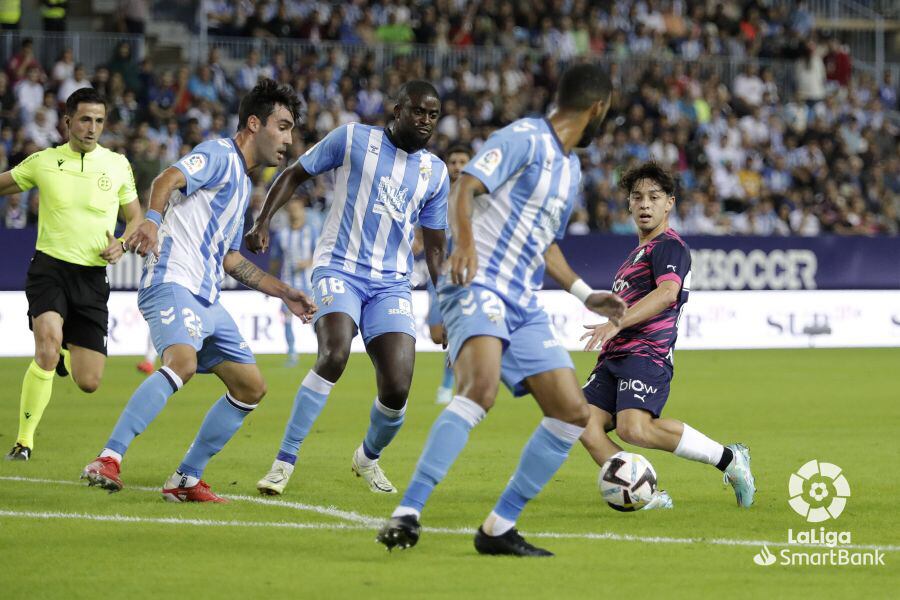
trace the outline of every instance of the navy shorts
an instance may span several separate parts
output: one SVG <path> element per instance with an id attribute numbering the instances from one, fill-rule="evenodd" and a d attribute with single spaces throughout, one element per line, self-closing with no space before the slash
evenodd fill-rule
<path id="1" fill-rule="evenodd" d="M 641 409 L 649 412 L 655 417 L 659 418 L 668 398 L 672 376 L 671 371 L 645 357 L 639 356 L 630 356 L 622 358 L 606 360 L 597 365 L 583 388 L 586 399 L 591 404 L 613 415 L 624 409 Z"/>

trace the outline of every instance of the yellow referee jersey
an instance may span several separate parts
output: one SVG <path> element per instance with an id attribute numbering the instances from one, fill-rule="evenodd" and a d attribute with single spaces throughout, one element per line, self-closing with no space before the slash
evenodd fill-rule
<path id="1" fill-rule="evenodd" d="M 98 255 L 108 246 L 107 232 L 114 233 L 119 206 L 137 199 L 133 173 L 126 157 L 98 145 L 93 151 L 84 154 L 72 150 L 68 143 L 34 153 L 10 171 L 12 178 L 24 192 L 36 186 L 39 190 L 38 233 L 36 249 L 61 260 L 75 264 L 89 266 L 104 266 L 108 263 Z"/>

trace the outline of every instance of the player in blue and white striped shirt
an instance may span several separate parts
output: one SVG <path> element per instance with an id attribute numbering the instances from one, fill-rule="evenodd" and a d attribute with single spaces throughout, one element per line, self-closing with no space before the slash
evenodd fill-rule
<path id="1" fill-rule="evenodd" d="M 285 283 L 312 296 L 311 283 L 312 259 L 319 233 L 316 223 L 307 219 L 306 208 L 303 200 L 295 196 L 287 204 L 288 226 L 274 232 L 270 254 L 270 273 L 275 274 Z M 287 366 L 296 366 L 298 359 L 295 349 L 295 340 L 292 324 L 293 316 L 287 304 L 282 304 L 285 336 L 288 353 Z"/>
<path id="2" fill-rule="evenodd" d="M 433 85 L 419 80 L 402 85 L 392 121 L 386 128 L 351 123 L 335 129 L 281 174 L 272 187 L 256 224 L 247 237 L 247 247 L 256 252 L 268 246 L 269 218 L 287 201 L 298 185 L 310 178 L 329 171 L 334 173 L 334 200 L 321 231 L 314 258 L 313 289 L 319 309 L 314 322 L 318 343 L 318 359 L 299 389 L 282 444 L 270 472 L 256 485 L 262 494 L 281 494 L 293 470 L 299 449 L 347 363 L 352 340 L 359 331 L 375 366 L 378 394 L 370 413 L 370 426 L 363 441 L 354 454 L 351 467 L 375 493 L 395 493 L 377 460 L 403 424 L 415 357 L 415 323 L 412 313 L 410 277 L 413 266 L 412 244 L 416 225 L 422 227 L 427 265 L 434 282 L 444 258 L 449 184 L 445 163 L 425 149 L 440 114 L 440 101 Z"/>
<path id="3" fill-rule="evenodd" d="M 164 365 L 140 385 L 129 400 L 100 456 L 85 468 L 81 477 L 110 491 L 121 490 L 120 463 L 131 442 L 154 420 L 166 403 L 196 372 L 214 372 L 227 386 L 227 393 L 212 406 L 180 466 L 163 487 L 162 496 L 169 501 L 225 502 L 200 479 L 207 463 L 231 438 L 265 393 L 265 385 L 253 356 L 230 315 L 218 301 L 221 280 L 226 272 L 248 287 L 282 299 L 301 319 L 310 320 L 316 308 L 308 296 L 258 269 L 239 253 L 245 212 L 248 208 L 252 185 L 248 174 L 256 168 L 278 165 L 283 159 L 299 109 L 299 100 L 291 88 L 264 79 L 240 103 L 237 135 L 232 139 L 204 142 L 153 180 L 146 220 L 124 244 L 147 259 L 137 304 L 149 326 L 153 341 Z M 168 200 L 177 189 L 180 193 L 173 201 Z"/>
<path id="4" fill-rule="evenodd" d="M 523 118 L 492 135 L 466 167 L 450 194 L 454 249 L 450 259 L 452 279 L 443 279 L 438 290 L 457 381 L 457 394 L 435 422 L 405 496 L 377 537 L 385 546 L 407 548 L 417 543 L 421 530 L 419 520 L 424 504 L 468 441 L 469 433 L 493 405 L 500 378 L 516 395 L 533 394 L 545 416 L 525 447 L 519 465 L 498 502 L 474 538 L 479 553 L 542 556 L 552 554 L 526 542 L 513 527 L 525 504 L 543 488 L 567 457 L 588 422 L 589 411 L 569 355 L 554 336 L 548 316 L 537 302 L 535 292 L 541 287 L 546 263 L 548 274 L 584 301 L 587 307 L 617 322 L 624 312 L 626 304 L 614 294 L 593 292 L 569 267 L 555 242 L 563 236 L 579 188 L 579 161 L 572 149 L 590 144 L 608 109 L 612 85 L 601 68 L 586 63 L 571 68 L 561 78 L 556 97 L 556 107 L 547 118 Z"/>

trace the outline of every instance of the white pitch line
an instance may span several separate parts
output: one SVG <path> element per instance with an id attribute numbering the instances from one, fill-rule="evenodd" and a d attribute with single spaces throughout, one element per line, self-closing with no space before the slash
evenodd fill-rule
<path id="1" fill-rule="evenodd" d="M 332 506 L 328 507 L 274 499 L 242 495 L 221 494 L 222 497 L 234 500 L 293 509 L 308 512 L 312 512 L 355 523 L 370 525 L 380 524 L 384 519 L 363 515 L 350 511 L 342 510 Z M 80 481 L 44 479 L 15 476 L 0 476 L 0 480 L 28 483 L 86 486 L 84 482 Z M 130 485 L 126 489 L 157 493 L 161 492 L 161 487 L 134 486 Z"/>
<path id="2" fill-rule="evenodd" d="M 192 519 L 167 517 L 162 518 L 150 517 L 139 517 L 116 514 L 111 515 L 78 513 L 14 511 L 0 509 L 0 517 L 43 519 L 63 519 L 108 522 L 164 524 L 216 527 L 266 527 L 292 529 L 356 530 L 369 530 L 370 528 L 363 525 L 348 524 L 307 523 L 279 521 L 275 522 L 253 521 Z"/>
<path id="3" fill-rule="evenodd" d="M 0 509 L 0 516 L 52 519 L 76 519 L 98 521 L 196 525 L 209 526 L 273 527 L 303 529 L 338 530 L 375 530 L 383 523 L 385 519 L 328 507 L 246 496 L 228 495 L 229 499 L 272 505 L 331 516 L 349 521 L 341 524 L 328 524 L 281 522 L 225 521 L 194 519 L 134 517 L 130 516 L 50 512 L 19 512 Z M 711 545 L 760 548 L 764 545 L 774 547 L 814 548 L 830 549 L 826 544 L 808 544 L 800 545 L 768 540 L 748 540 L 721 538 L 681 538 L 658 536 L 645 536 L 611 533 L 597 533 L 521 532 L 525 536 L 538 538 L 559 539 L 594 540 L 656 544 Z M 0 480 L 34 483 L 80 485 L 77 481 L 39 479 L 14 476 L 0 476 Z M 839 547 L 854 550 L 878 550 L 884 552 L 900 552 L 900 545 L 847 544 Z M 425 533 L 468 536 L 473 535 L 473 528 L 441 528 L 423 527 Z M 144 491 L 159 492 L 159 488 L 129 486 L 129 489 Z"/>

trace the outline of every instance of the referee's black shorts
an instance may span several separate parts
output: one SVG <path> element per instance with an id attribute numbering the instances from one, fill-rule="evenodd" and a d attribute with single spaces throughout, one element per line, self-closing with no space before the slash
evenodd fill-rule
<path id="1" fill-rule="evenodd" d="M 28 304 L 29 327 L 33 329 L 32 319 L 48 311 L 58 312 L 63 317 L 63 345 L 72 344 L 107 354 L 108 313 L 109 285 L 105 267 L 85 266 L 70 263 L 50 256 L 40 251 L 36 251 L 28 271 L 25 290 Z"/>

